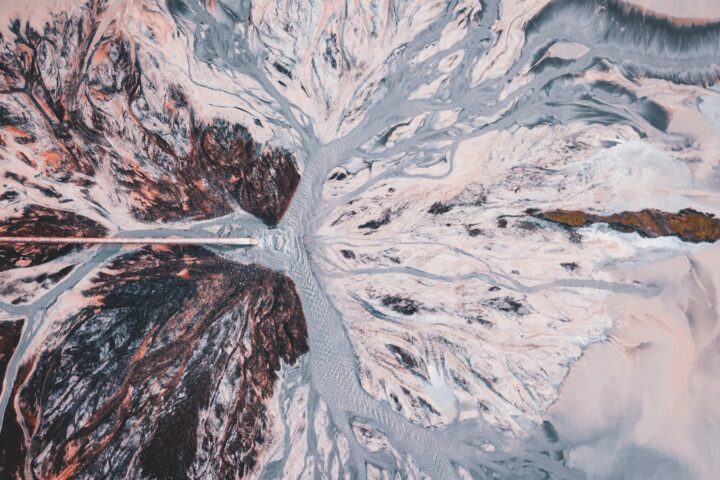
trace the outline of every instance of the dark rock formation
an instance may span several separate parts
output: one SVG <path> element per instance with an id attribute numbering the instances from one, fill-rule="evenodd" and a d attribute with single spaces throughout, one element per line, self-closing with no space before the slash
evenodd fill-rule
<path id="1" fill-rule="evenodd" d="M 412 315 L 418 311 L 420 307 L 416 301 L 412 299 L 393 295 L 383 297 L 382 302 L 383 306 L 387 307 L 396 312 L 406 315 Z"/>
<path id="2" fill-rule="evenodd" d="M 410 370 L 412 370 L 418 367 L 418 363 L 415 359 L 413 355 L 408 352 L 400 347 L 392 344 L 387 344 L 385 345 L 389 352 L 391 352 L 401 365 Z"/>
<path id="3" fill-rule="evenodd" d="M 41 33 L 16 22 L 11 29 L 16 37 L 0 42 L 0 146 L 52 179 L 79 185 L 89 197 L 88 187 L 96 185 L 98 172 L 111 172 L 113 185 L 105 187 L 118 192 L 136 218 L 145 221 L 161 221 L 211 218 L 229 213 L 239 207 L 271 225 L 276 224 L 287 209 L 300 179 L 294 155 L 282 148 L 256 144 L 245 126 L 216 119 L 207 121 L 197 118 L 192 101 L 172 78 L 159 80 L 160 62 L 130 39 L 113 22 L 102 34 L 97 30 L 105 3 L 91 2 L 76 16 L 56 14 Z"/>
<path id="4" fill-rule="evenodd" d="M 19 425 L 11 421 L 2 423 L 2 436 L 0 440 L 0 479 L 24 478 L 24 474 L 20 462 L 25 453 L 23 444 L 19 442 L 21 433 Z M 20 340 L 24 322 L 21 318 L 13 320 L 0 322 L 0 386 L 2 386 L 8 365 Z M 11 401 L 8 407 L 8 412 L 15 412 Z M 18 373 L 18 378 L 22 376 L 22 371 Z"/>
<path id="5" fill-rule="evenodd" d="M 711 214 L 704 213 L 691 209 L 683 209 L 676 213 L 669 213 L 654 209 L 645 209 L 638 212 L 623 212 L 610 215 L 599 215 L 580 211 L 558 210 L 543 212 L 528 212 L 534 216 L 571 228 L 576 228 L 590 225 L 594 223 L 607 223 L 612 229 L 623 232 L 635 232 L 644 237 L 652 238 L 664 236 L 675 236 L 686 242 L 714 242 L 720 238 L 720 220 Z"/>
<path id="6" fill-rule="evenodd" d="M 253 468 L 272 421 L 266 409 L 282 362 L 293 364 L 308 350 L 305 319 L 293 282 L 286 276 L 256 265 L 242 265 L 228 262 L 200 248 L 143 249 L 122 256 L 95 276 L 90 287 L 82 292 L 83 302 L 66 318 L 49 316 L 51 333 L 22 363 L 0 435 L 0 478 L 22 477 L 27 466 L 35 478 L 122 478 L 245 477 Z"/>
<path id="7" fill-rule="evenodd" d="M 14 319 L 7 321 L 0 321 L 0 386 L 2 386 L 6 370 L 10 360 L 19 342 L 24 324 L 24 319 Z"/>
<path id="8" fill-rule="evenodd" d="M 18 216 L 0 220 L 0 236 L 40 236 L 63 237 L 75 236 L 92 237 L 99 237 L 107 235 L 107 228 L 88 218 L 69 211 L 48 208 L 36 205 L 28 205 L 23 209 L 22 214 Z M 81 249 L 82 245 L 50 245 L 28 244 L 0 244 L 0 272 L 16 268 L 35 266 L 55 259 L 74 251 Z"/>
<path id="9" fill-rule="evenodd" d="M 356 257 L 355 253 L 352 250 L 342 249 L 340 252 L 344 258 L 350 260 L 354 260 Z"/>
<path id="10" fill-rule="evenodd" d="M 515 314 L 520 316 L 528 314 L 529 312 L 528 308 L 519 301 L 511 297 L 497 297 L 487 300 L 484 304 L 489 307 L 505 313 Z"/>
<path id="11" fill-rule="evenodd" d="M 382 226 L 390 223 L 391 219 L 391 213 L 389 210 L 385 210 L 379 219 L 371 220 L 362 224 L 357 227 L 360 229 L 366 229 L 377 230 Z"/>
<path id="12" fill-rule="evenodd" d="M 427 213 L 434 215 L 440 215 L 448 212 L 453 209 L 453 204 L 446 204 L 439 202 L 434 202 L 431 206 Z"/>

